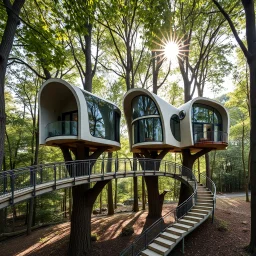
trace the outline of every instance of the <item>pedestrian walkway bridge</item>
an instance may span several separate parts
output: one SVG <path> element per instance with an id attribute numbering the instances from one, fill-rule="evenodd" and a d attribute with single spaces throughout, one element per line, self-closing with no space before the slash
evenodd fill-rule
<path id="1" fill-rule="evenodd" d="M 87 160 L 52 163 L 33 166 L 2 172 L 0 175 L 0 209 L 4 208 L 36 196 L 51 192 L 55 190 L 89 183 L 120 178 L 142 176 L 163 176 L 177 179 L 188 186 L 192 187 L 193 193 L 187 200 L 177 207 L 175 211 L 169 213 L 160 219 L 138 237 L 134 243 L 123 251 L 120 255 L 150 255 L 154 256 L 161 255 L 167 255 L 180 241 L 184 241 L 184 237 L 192 231 L 210 216 L 214 214 L 216 191 L 214 183 L 209 179 L 200 174 L 199 180 L 205 184 L 198 186 L 196 177 L 191 170 L 183 166 L 169 161 L 163 161 L 152 159 L 137 159 L 119 158 L 117 159 L 109 159 Z M 166 224 L 166 220 L 173 214 L 175 222 L 170 226 Z"/>

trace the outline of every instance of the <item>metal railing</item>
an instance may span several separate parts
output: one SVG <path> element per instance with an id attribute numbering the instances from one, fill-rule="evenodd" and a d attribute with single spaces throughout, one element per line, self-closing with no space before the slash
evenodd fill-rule
<path id="1" fill-rule="evenodd" d="M 212 222 L 214 221 L 214 217 L 216 204 L 216 186 L 214 182 L 209 178 L 203 174 L 201 172 L 199 175 L 199 182 L 205 185 L 207 189 L 208 188 L 212 193 L 213 197 L 213 207 L 212 218 Z"/>
<path id="2" fill-rule="evenodd" d="M 194 133 L 194 143 L 215 143 L 217 142 L 228 143 L 228 134 L 227 132 L 219 131 L 205 131 L 207 132 L 202 132 Z"/>
<path id="3" fill-rule="evenodd" d="M 123 250 L 119 255 L 122 256 L 134 256 L 139 255 L 139 254 L 142 250 L 146 249 L 149 244 L 162 232 L 168 227 L 169 227 L 171 223 L 168 225 L 165 224 L 165 219 L 172 215 L 173 217 L 174 222 L 181 218 L 195 205 L 197 196 L 197 181 L 193 173 L 189 168 L 182 166 L 181 167 L 181 173 L 182 177 L 186 177 L 186 181 L 194 181 L 193 186 L 194 191 L 193 193 L 188 199 L 181 204 L 175 209 L 172 210 L 162 217 L 160 218 L 153 224 L 148 228 L 137 238 L 135 240 L 132 244 Z"/>
<path id="4" fill-rule="evenodd" d="M 11 200 L 10 204 L 13 204 L 14 193 L 28 189 L 33 190 L 31 195 L 35 196 L 37 188 L 40 185 L 49 183 L 53 184 L 53 188 L 56 188 L 58 181 L 68 180 L 72 179 L 73 185 L 76 185 L 77 180 L 81 181 L 81 177 L 87 178 L 87 183 L 93 178 L 98 177 L 103 180 L 110 175 L 121 178 L 127 175 L 145 175 L 145 171 L 149 175 L 169 175 L 181 177 L 187 169 L 173 162 L 150 159 L 136 159 L 120 158 L 118 159 L 109 159 L 87 160 L 44 164 L 11 170 L 0 173 L 0 199 L 6 196 L 11 196 Z M 136 170 L 133 169 L 136 165 Z M 141 172 L 138 174 L 135 172 Z"/>
<path id="5" fill-rule="evenodd" d="M 147 248 L 148 244 L 149 244 L 162 232 L 172 223 L 175 221 L 175 209 L 173 209 L 173 210 L 167 213 L 156 221 L 149 227 L 140 235 L 135 239 L 133 243 L 122 251 L 119 255 L 122 256 L 130 256 L 139 255 L 139 253 L 143 250 Z"/>
<path id="6" fill-rule="evenodd" d="M 77 125 L 78 124 L 77 121 L 55 121 L 57 122 L 53 122 L 46 125 L 46 132 L 47 138 L 51 137 L 60 136 L 77 136 L 78 132 Z"/>

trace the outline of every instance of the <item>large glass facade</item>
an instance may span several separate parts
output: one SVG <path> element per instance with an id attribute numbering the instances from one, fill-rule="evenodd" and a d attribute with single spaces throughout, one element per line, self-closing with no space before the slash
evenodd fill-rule
<path id="1" fill-rule="evenodd" d="M 95 137 L 111 140 L 119 142 L 120 140 L 120 112 L 118 108 L 114 105 L 99 98 L 85 92 L 83 92 L 87 105 L 89 121 L 89 127 L 91 135 Z"/>
<path id="2" fill-rule="evenodd" d="M 192 119 L 193 129 L 194 141 L 195 143 L 205 141 L 216 141 L 214 142 L 222 141 L 224 140 L 223 136 L 224 136 L 222 129 L 223 125 L 222 124 L 222 118 L 219 112 L 214 108 L 210 106 L 202 104 L 194 103 L 192 109 Z"/>
<path id="3" fill-rule="evenodd" d="M 145 96 L 138 96 L 133 99 L 132 104 L 132 119 L 134 120 L 132 123 L 132 132 L 133 144 L 144 142 L 150 142 L 152 141 L 159 142 L 163 141 L 163 137 L 162 126 L 160 117 L 159 112 L 154 102 L 149 97 Z"/>

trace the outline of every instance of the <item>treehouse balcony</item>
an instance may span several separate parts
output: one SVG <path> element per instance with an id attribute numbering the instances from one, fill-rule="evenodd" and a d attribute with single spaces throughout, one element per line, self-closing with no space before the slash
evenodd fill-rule
<path id="1" fill-rule="evenodd" d="M 227 147 L 228 143 L 228 134 L 227 132 L 217 131 L 209 131 L 205 132 L 201 132 L 193 134 L 194 142 L 195 147 L 200 147 L 198 148 L 207 147 L 213 147 L 217 149 L 224 149 Z"/>

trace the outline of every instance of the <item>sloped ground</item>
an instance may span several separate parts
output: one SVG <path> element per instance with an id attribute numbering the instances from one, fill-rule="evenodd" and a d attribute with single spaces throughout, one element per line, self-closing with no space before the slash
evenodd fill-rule
<path id="1" fill-rule="evenodd" d="M 213 225 L 210 218 L 197 229 L 185 238 L 185 255 L 201 256 L 230 255 L 247 255 L 244 248 L 249 243 L 250 235 L 250 204 L 245 202 L 243 198 L 223 198 L 217 200 L 217 207 L 215 215 L 215 221 Z M 113 216 L 93 217 L 92 221 L 93 233 L 97 233 L 98 241 L 93 243 L 93 252 L 89 255 L 94 256 L 106 256 L 118 255 L 136 236 L 142 232 L 145 222 L 146 212 L 141 211 L 137 213 L 120 213 Z M 29 236 L 22 236 L 6 240 L 0 243 L 0 255 L 35 255 L 39 256 L 48 255 L 67 255 L 68 242 L 69 236 L 69 222 L 41 229 L 35 231 Z M 122 228 L 128 224 L 133 226 L 135 233 L 129 237 L 120 236 Z M 178 245 L 170 255 L 182 255 L 180 245 Z M 164 207 L 164 212 L 174 208 L 176 206 L 171 204 Z"/>

